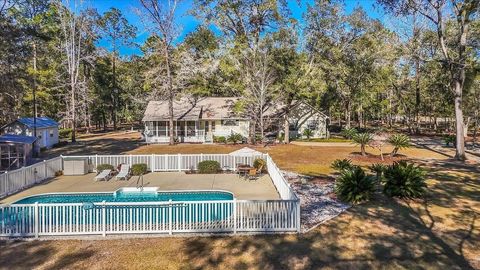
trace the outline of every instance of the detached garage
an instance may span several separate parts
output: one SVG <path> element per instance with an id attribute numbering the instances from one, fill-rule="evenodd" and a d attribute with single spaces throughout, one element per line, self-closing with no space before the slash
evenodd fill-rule
<path id="1" fill-rule="evenodd" d="M 28 118 L 20 118 L 11 123 L 6 125 L 1 128 L 3 134 L 9 134 L 27 136 L 34 136 L 34 128 L 36 125 L 36 134 L 37 139 L 35 144 L 39 148 L 51 148 L 55 144 L 59 142 L 58 123 L 52 119 L 48 117 L 37 117 L 35 125 L 34 124 L 34 117 Z"/>

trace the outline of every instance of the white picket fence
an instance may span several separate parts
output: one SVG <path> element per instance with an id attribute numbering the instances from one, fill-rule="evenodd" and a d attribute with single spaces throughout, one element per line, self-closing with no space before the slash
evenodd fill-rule
<path id="1" fill-rule="evenodd" d="M 4 197 L 17 192 L 24 189 L 48 179 L 54 177 L 56 172 L 63 170 L 63 160 L 60 156 L 52 159 L 37 163 L 30 166 L 25 167 L 12 171 L 5 172 L 0 174 L 0 198 Z"/>
<path id="2" fill-rule="evenodd" d="M 0 211 L 0 236 L 14 237 L 84 235 L 141 234 L 153 233 L 158 234 L 189 233 L 214 233 L 225 232 L 229 233 L 248 232 L 294 232 L 298 230 L 298 213 L 297 201 L 286 200 L 260 201 L 228 200 L 230 201 L 204 201 L 141 203 L 96 203 L 94 208 L 85 208 L 81 203 L 69 204 L 38 204 L 1 206 Z"/>
<path id="3" fill-rule="evenodd" d="M 76 156 L 78 158 L 88 158 L 92 171 L 99 164 L 110 164 L 114 166 L 124 163 L 132 164 L 147 163 L 150 171 L 185 171 L 197 168 L 198 162 L 205 160 L 217 160 L 225 170 L 234 170 L 239 163 L 252 165 L 255 158 L 264 158 L 267 163 L 267 169 L 274 184 L 282 200 L 267 200 L 187 201 L 144 203 L 95 203 L 93 209 L 81 203 L 59 204 L 26 204 L 0 205 L 0 237 L 25 237 L 87 235 L 138 234 L 154 233 L 159 234 L 187 233 L 250 232 L 300 232 L 300 201 L 291 188 L 270 156 L 266 154 L 260 156 L 242 157 L 220 154 L 198 154 L 196 155 L 110 155 Z M 7 173 L 8 177 L 0 179 L 2 194 L 10 194 L 52 177 L 59 170 L 64 166 L 60 157 Z"/>

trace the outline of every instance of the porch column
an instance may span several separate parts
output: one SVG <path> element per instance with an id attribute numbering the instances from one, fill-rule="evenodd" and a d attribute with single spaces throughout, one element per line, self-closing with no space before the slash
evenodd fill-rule
<path id="1" fill-rule="evenodd" d="M 155 136 L 158 137 L 158 130 L 159 122 L 158 121 L 154 121 L 154 123 L 156 131 Z"/>
<path id="2" fill-rule="evenodd" d="M 213 134 L 212 129 L 212 121 L 208 121 L 208 128 L 209 132 Z"/>

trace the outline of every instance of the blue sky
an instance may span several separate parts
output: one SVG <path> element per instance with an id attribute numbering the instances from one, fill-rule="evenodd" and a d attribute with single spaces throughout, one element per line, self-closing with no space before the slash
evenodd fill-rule
<path id="1" fill-rule="evenodd" d="M 135 0 L 91 0 L 87 2 L 87 6 L 96 8 L 99 13 L 102 14 L 112 7 L 118 8 L 128 20 L 132 24 L 138 27 L 136 43 L 140 45 L 145 41 L 149 34 L 144 28 L 143 23 L 135 11 L 136 8 L 139 8 L 139 3 Z M 188 12 L 192 7 L 192 0 L 182 1 L 178 8 L 177 17 L 177 24 L 181 27 L 182 31 L 178 41 L 181 41 L 189 33 L 193 31 L 201 22 L 194 17 L 188 14 Z M 347 0 L 345 1 L 347 13 L 351 12 L 356 6 L 360 6 L 366 10 L 370 17 L 383 20 L 384 16 L 380 9 L 376 7 L 374 0 Z M 296 0 L 289 0 L 288 3 L 293 17 L 302 22 L 302 15 L 306 8 L 307 3 L 312 1 L 310 0 L 303 0 L 299 6 Z M 121 47 L 120 54 L 127 56 L 128 55 L 141 54 L 140 48 Z M 105 41 L 101 40 L 98 45 L 108 48 L 108 45 Z"/>

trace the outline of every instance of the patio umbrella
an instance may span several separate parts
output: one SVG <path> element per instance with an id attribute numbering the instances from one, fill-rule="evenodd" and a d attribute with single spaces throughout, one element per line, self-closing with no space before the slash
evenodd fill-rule
<path id="1" fill-rule="evenodd" d="M 240 149 L 229 153 L 229 155 L 240 157 L 245 157 L 258 156 L 263 154 L 264 153 L 255 150 L 248 147 L 244 147 Z"/>

